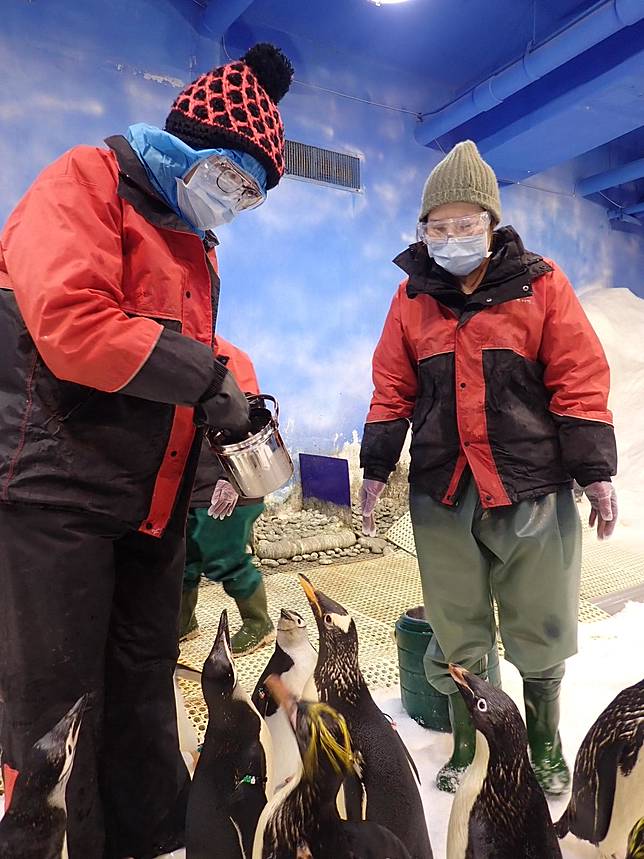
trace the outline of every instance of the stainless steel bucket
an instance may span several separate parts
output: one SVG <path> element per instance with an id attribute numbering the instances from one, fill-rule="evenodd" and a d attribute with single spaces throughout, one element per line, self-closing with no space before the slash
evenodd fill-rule
<path id="1" fill-rule="evenodd" d="M 218 444 L 216 439 L 211 440 L 211 445 L 232 484 L 244 498 L 261 498 L 282 487 L 290 480 L 294 471 L 293 463 L 279 432 L 279 406 L 275 398 L 269 395 L 263 394 L 250 399 L 251 422 L 260 429 L 243 441 L 233 444 Z M 275 415 L 261 405 L 262 400 L 272 402 L 275 407 Z"/>

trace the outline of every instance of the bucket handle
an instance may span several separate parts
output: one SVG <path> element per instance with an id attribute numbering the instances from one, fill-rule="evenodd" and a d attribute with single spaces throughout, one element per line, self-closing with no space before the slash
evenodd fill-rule
<path id="1" fill-rule="evenodd" d="M 275 408 L 275 414 L 273 419 L 275 424 L 279 424 L 279 404 L 275 397 L 271 395 L 261 394 L 255 395 L 247 396 L 247 398 L 251 404 L 257 401 L 269 401 L 273 403 Z"/>
<path id="2" fill-rule="evenodd" d="M 275 397 L 266 394 L 250 395 L 247 394 L 246 396 L 249 403 L 265 401 L 271 401 L 274 405 L 275 409 L 275 413 L 272 420 L 276 427 L 279 423 L 279 404 Z M 211 428 L 206 430 L 206 438 L 211 448 L 219 445 L 223 443 L 224 433 L 221 431 L 216 431 Z"/>

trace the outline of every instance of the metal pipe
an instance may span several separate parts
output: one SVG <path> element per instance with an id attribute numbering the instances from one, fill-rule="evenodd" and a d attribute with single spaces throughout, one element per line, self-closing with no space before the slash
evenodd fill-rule
<path id="1" fill-rule="evenodd" d="M 642 158 L 601 173 L 593 175 L 579 181 L 576 186 L 576 193 L 582 196 L 588 196 L 602 190 L 618 186 L 627 182 L 631 182 L 644 177 L 644 158 Z"/>
<path id="2" fill-rule="evenodd" d="M 478 115 L 498 105 L 510 96 L 626 27 L 636 23 L 644 17 L 644 0 L 606 0 L 584 16 L 576 20 L 542 44 L 502 71 L 480 84 L 458 99 L 422 120 L 415 130 L 415 140 L 425 146 Z"/>

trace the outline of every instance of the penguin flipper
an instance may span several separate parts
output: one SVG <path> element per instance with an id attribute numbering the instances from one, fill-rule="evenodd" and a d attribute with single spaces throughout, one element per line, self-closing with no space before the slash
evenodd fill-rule
<path id="1" fill-rule="evenodd" d="M 344 797 L 345 812 L 347 821 L 364 821 L 364 810 L 365 790 L 363 782 L 357 774 L 351 774 L 346 776 L 342 786 Z"/>
<path id="2" fill-rule="evenodd" d="M 386 714 L 384 714 L 392 729 L 405 756 L 419 787 L 421 786 L 421 782 L 420 775 L 414 760 L 397 730 L 395 722 Z"/>
<path id="3" fill-rule="evenodd" d="M 276 643 L 274 651 L 259 678 L 255 688 L 251 697 L 252 702 L 262 717 L 266 719 L 277 711 L 278 707 L 266 688 L 265 683 L 266 679 L 273 674 L 280 676 L 288 671 L 294 664 L 290 656 Z"/>
<path id="4" fill-rule="evenodd" d="M 567 810 L 569 830 L 579 838 L 598 845 L 606 837 L 610 824 L 615 793 L 617 769 L 623 750 L 623 743 L 614 743 L 602 748 L 597 755 L 596 764 L 596 774 L 594 779 L 583 784 L 573 785 L 573 797 Z"/>

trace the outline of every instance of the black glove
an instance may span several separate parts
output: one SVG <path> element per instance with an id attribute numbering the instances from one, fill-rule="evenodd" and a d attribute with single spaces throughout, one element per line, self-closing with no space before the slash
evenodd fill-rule
<path id="1" fill-rule="evenodd" d="M 206 426 L 215 430 L 223 431 L 228 443 L 240 441 L 247 437 L 251 429 L 248 400 L 237 384 L 231 373 L 227 371 L 220 386 L 217 381 L 218 391 L 214 393 L 209 389 L 205 392 L 195 409 L 195 423 L 199 426 Z"/>

